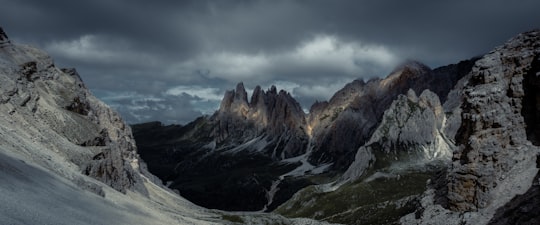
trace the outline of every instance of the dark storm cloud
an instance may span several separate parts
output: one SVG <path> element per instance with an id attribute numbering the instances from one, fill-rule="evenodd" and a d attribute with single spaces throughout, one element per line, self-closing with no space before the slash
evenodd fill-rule
<path id="1" fill-rule="evenodd" d="M 236 82 L 243 81 L 249 89 L 259 85 L 266 87 L 274 84 L 289 91 L 299 99 L 304 108 L 308 108 L 313 100 L 323 100 L 346 83 L 357 78 L 364 79 L 384 76 L 405 59 L 415 59 L 434 67 L 444 65 L 485 53 L 520 32 L 540 27 L 540 14 L 536 12 L 540 5 L 537 0 L 506 1 L 502 0 L 450 1 L 417 0 L 405 1 L 382 0 L 378 1 L 345 0 L 333 1 L 316 0 L 266 1 L 258 0 L 224 1 L 197 0 L 185 1 L 166 0 L 154 1 L 132 0 L 95 0 L 91 1 L 31 0 L 12 1 L 0 0 L 0 24 L 15 42 L 35 45 L 48 51 L 60 66 L 76 67 L 87 84 L 99 97 L 116 108 L 131 122 L 154 120 L 184 123 L 203 113 L 211 113 L 217 106 L 224 90 L 233 88 Z"/>

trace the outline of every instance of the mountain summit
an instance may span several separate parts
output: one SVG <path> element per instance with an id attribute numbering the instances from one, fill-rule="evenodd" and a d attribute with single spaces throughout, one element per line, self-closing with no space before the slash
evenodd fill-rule
<path id="1" fill-rule="evenodd" d="M 274 85 L 266 92 L 262 90 L 259 85 L 255 88 L 249 102 L 243 83 L 239 83 L 235 90 L 227 91 L 224 96 L 219 109 L 211 119 L 217 124 L 212 134 L 215 138 L 216 144 L 240 143 L 246 140 L 250 140 L 256 138 L 261 138 L 268 142 L 280 147 L 261 149 L 265 154 L 277 159 L 283 159 L 297 156 L 304 153 L 308 138 L 305 131 L 306 123 L 304 118 L 304 114 L 298 102 L 287 92 L 283 90 L 278 92 Z"/>

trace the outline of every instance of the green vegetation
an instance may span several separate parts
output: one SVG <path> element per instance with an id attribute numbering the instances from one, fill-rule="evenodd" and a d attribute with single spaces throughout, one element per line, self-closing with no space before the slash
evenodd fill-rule
<path id="1" fill-rule="evenodd" d="M 222 219 L 225 220 L 235 223 L 238 223 L 243 224 L 244 222 L 244 221 L 240 216 L 236 215 L 222 215 Z"/>
<path id="2" fill-rule="evenodd" d="M 334 109 L 333 115 L 332 116 L 331 121 L 334 121 L 339 115 L 343 110 L 343 108 L 341 107 Z"/>
<path id="3" fill-rule="evenodd" d="M 318 120 L 322 121 L 329 117 L 329 115 L 327 114 L 325 114 Z"/>
<path id="4" fill-rule="evenodd" d="M 308 187 L 298 193 L 289 201 L 279 207 L 274 211 L 288 217 L 305 217 L 337 223 L 352 224 L 394 224 L 401 216 L 415 211 L 416 197 L 425 191 L 426 181 L 433 175 L 433 171 L 405 171 L 399 175 L 395 174 L 389 177 L 383 177 L 377 178 L 369 182 L 359 181 L 353 183 L 345 184 L 337 190 L 332 192 L 321 192 L 314 186 Z"/>

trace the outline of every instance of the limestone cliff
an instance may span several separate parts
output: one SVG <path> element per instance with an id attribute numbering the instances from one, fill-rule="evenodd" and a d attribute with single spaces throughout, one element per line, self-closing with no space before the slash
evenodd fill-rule
<path id="1" fill-rule="evenodd" d="M 243 83 L 239 83 L 236 88 L 225 93 L 219 109 L 211 116 L 202 117 L 184 126 L 164 126 L 158 123 L 137 125 L 133 127 L 141 155 L 149 165 L 149 169 L 174 189 L 178 190 L 188 199 L 202 206 L 227 210 L 260 210 L 270 203 L 266 195 L 272 188 L 272 183 L 282 175 L 298 167 L 299 163 L 282 162 L 282 160 L 293 158 L 305 153 L 309 140 L 306 130 L 305 116 L 300 106 L 290 94 L 283 90 L 278 91 L 274 85 L 265 91 L 257 85 L 249 99 Z M 282 183 L 289 185 L 285 192 L 275 194 L 276 198 L 272 200 L 273 205 L 266 208 L 275 207 L 292 195 L 295 191 L 311 183 L 306 180 L 292 180 Z M 244 198 L 237 198 L 240 193 Z"/>
<path id="2" fill-rule="evenodd" d="M 406 94 L 410 88 L 416 93 L 421 93 L 426 89 L 431 90 L 444 101 L 447 95 L 461 77 L 469 72 L 476 58 L 439 68 L 433 70 L 419 62 L 409 61 L 398 67 L 384 79 L 373 79 L 367 82 L 357 80 L 350 83 L 340 90 L 327 102 L 318 103 L 314 104 L 307 119 L 313 138 L 313 153 L 309 161 L 315 164 L 327 162 L 333 162 L 336 170 L 345 170 L 351 164 L 357 149 L 366 143 L 382 120 L 383 113 L 400 94 Z"/>
<path id="3" fill-rule="evenodd" d="M 356 154 L 355 160 L 343 175 L 343 180 L 354 180 L 364 175 L 369 168 L 376 171 L 392 166 L 399 163 L 404 167 L 411 166 L 421 167 L 425 164 L 430 163 L 436 160 L 443 161 L 449 160 L 454 146 L 452 141 L 445 135 L 444 130 L 446 123 L 446 115 L 436 94 L 428 90 L 423 91 L 419 98 L 412 89 L 405 95 L 400 95 L 384 113 L 382 121 L 366 144 L 359 148 Z"/>
<path id="4" fill-rule="evenodd" d="M 456 134 L 455 139 L 458 149 L 454 152 L 448 174 L 434 181 L 433 189 L 427 191 L 422 202 L 422 209 L 415 215 L 410 215 L 402 219 L 402 224 L 487 224 L 490 220 L 494 224 L 503 219 L 525 200 L 514 196 L 526 193 L 534 193 L 533 182 L 538 171 L 537 158 L 540 150 L 538 146 L 538 116 L 540 112 L 538 93 L 538 77 L 540 73 L 540 31 L 531 31 L 517 36 L 478 60 L 470 74 L 465 77 L 462 89 L 461 118 L 461 124 Z M 521 224 L 532 222 L 531 217 L 527 217 Z M 505 220 L 510 224 L 518 222 Z"/>
<path id="5" fill-rule="evenodd" d="M 297 156 L 304 153 L 308 141 L 308 137 L 306 131 L 306 123 L 304 117 L 304 113 L 300 106 L 290 94 L 282 90 L 278 92 L 274 85 L 266 92 L 262 90 L 260 86 L 255 87 L 249 103 L 243 83 L 239 83 L 235 90 L 227 91 L 224 96 L 219 109 L 211 119 L 212 123 L 216 124 L 212 136 L 214 136 L 217 144 L 226 144 L 231 143 L 240 144 L 246 141 L 262 136 L 262 138 L 276 146 L 272 149 L 264 150 L 272 157 L 278 159 L 283 159 Z"/>
<path id="6" fill-rule="evenodd" d="M 229 210 L 259 210 L 270 203 L 274 207 L 285 201 L 299 189 L 313 183 L 308 177 L 328 171 L 331 177 L 344 172 L 354 160 L 358 149 L 368 141 L 383 119 L 383 114 L 399 96 L 408 92 L 421 93 L 426 89 L 433 90 L 421 95 L 420 100 L 409 101 L 427 111 L 414 112 L 414 119 L 408 122 L 403 119 L 403 123 L 408 123 L 401 134 L 396 134 L 395 139 L 388 141 L 388 145 L 400 144 L 392 147 L 391 154 L 404 154 L 410 151 L 399 149 L 408 146 L 418 149 L 426 148 L 432 156 L 437 148 L 436 143 L 445 143 L 443 130 L 458 130 L 454 124 L 456 117 L 446 117 L 437 95 L 446 95 L 459 79 L 469 71 L 476 58 L 432 70 L 421 63 L 410 61 L 398 67 L 385 79 L 373 79 L 367 82 L 356 80 L 346 85 L 327 102 L 317 102 L 311 108 L 310 113 L 306 115 L 293 97 L 287 92 L 271 87 L 266 91 L 257 85 L 250 98 L 242 82 L 236 88 L 225 93 L 219 109 L 211 116 L 202 117 L 184 126 L 163 126 L 159 124 L 143 124 L 134 126 L 138 146 L 142 156 L 149 165 L 150 170 L 189 199 L 204 206 Z M 421 136 L 424 142 L 416 145 L 412 139 L 421 135 L 411 133 L 419 130 L 432 136 Z M 239 192 L 253 200 L 248 201 L 232 197 Z M 453 121 L 451 126 L 441 125 L 446 119 Z M 415 122 L 421 123 L 423 127 L 413 127 Z M 451 111 L 458 106 L 453 105 L 446 107 Z M 438 123 L 431 127 L 428 122 Z M 374 139 L 373 143 L 383 141 Z M 386 161 L 381 158 L 378 162 Z"/>
<path id="7" fill-rule="evenodd" d="M 58 161 L 66 159 L 80 170 L 84 174 L 97 179 L 122 192 L 133 190 L 143 193 L 147 192 L 141 181 L 139 166 L 139 159 L 131 132 L 130 127 L 125 124 L 118 114 L 93 96 L 84 85 L 74 69 L 60 69 L 55 66 L 52 59 L 42 51 L 28 46 L 12 44 L 0 28 L 0 112 L 2 119 L 15 128 L 9 128 L 18 131 L 20 136 L 30 136 L 33 141 L 32 146 L 38 148 L 43 148 L 43 152 L 38 154 L 22 142 L 14 142 L 21 145 L 20 147 L 35 157 L 51 157 L 50 154 L 59 157 Z M 44 166 L 70 178 L 70 175 L 56 167 L 54 160 Z M 4 140 L 7 144 L 12 141 Z"/>

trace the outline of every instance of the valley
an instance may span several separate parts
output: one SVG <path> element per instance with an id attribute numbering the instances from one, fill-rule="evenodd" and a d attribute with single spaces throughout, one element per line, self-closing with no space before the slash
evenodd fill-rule
<path id="1" fill-rule="evenodd" d="M 353 80 L 335 93 L 328 101 L 315 102 L 307 114 L 292 94 L 272 86 L 265 90 L 260 86 L 255 86 L 249 96 L 243 83 L 224 93 L 219 109 L 184 125 L 167 125 L 157 122 L 128 125 L 119 114 L 92 94 L 74 68 L 58 68 L 52 58 L 40 49 L 12 42 L 0 28 L 0 178 L 0 222 L 7 224 L 110 224 L 112 220 L 120 224 L 458 224 L 536 224 L 540 219 L 535 210 L 540 204 L 537 200 L 540 154 L 538 124 L 539 119 L 540 31 L 535 30 L 519 34 L 487 54 L 433 69 L 417 61 L 407 61 L 383 78 Z"/>

